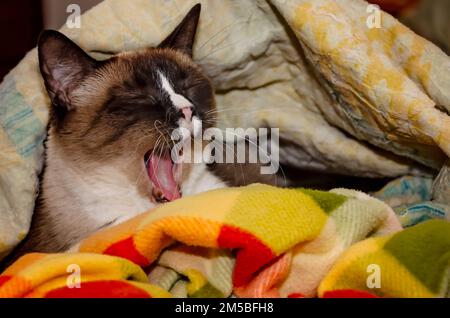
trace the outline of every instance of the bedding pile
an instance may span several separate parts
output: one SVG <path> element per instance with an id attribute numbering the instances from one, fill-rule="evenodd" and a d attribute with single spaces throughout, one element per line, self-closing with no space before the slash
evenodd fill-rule
<path id="1" fill-rule="evenodd" d="M 438 179 L 433 183 L 433 178 L 407 176 L 396 179 L 390 182 L 380 190 L 373 194 L 373 196 L 383 201 L 392 207 L 403 227 L 409 227 L 431 219 L 440 219 L 450 221 L 450 206 L 448 203 L 448 197 L 441 200 L 437 200 L 433 198 L 433 189 L 439 186 Z"/>
<path id="2" fill-rule="evenodd" d="M 281 189 L 265 185 L 256 184 L 251 186 L 216 190 L 168 203 L 117 226 L 103 230 L 86 239 L 69 254 L 28 254 L 17 261 L 0 276 L 0 297 L 228 297 L 233 295 L 239 297 L 443 297 L 448 296 L 450 256 L 450 223 L 438 220 L 429 221 L 404 230 L 390 207 L 381 201 L 357 191 L 336 188 L 329 192 L 301 189 Z"/>
<path id="3" fill-rule="evenodd" d="M 271 127 L 280 129 L 279 135 L 283 142 L 279 153 L 282 163 L 302 168 L 365 177 L 394 177 L 408 175 L 433 177 L 442 170 L 433 188 L 432 198 L 436 203 L 449 205 L 450 177 L 448 159 L 450 152 L 450 58 L 436 46 L 415 34 L 387 13 L 368 11 L 368 3 L 362 0 L 269 0 L 241 1 L 153 0 L 107 0 L 82 15 L 80 29 L 63 27 L 61 31 L 70 37 L 95 58 L 103 59 L 115 53 L 156 45 L 168 34 L 195 3 L 202 2 L 202 12 L 194 57 L 210 77 L 216 89 L 220 127 Z M 34 48 L 4 80 L 0 88 L 0 258 L 8 253 L 26 234 L 29 227 L 38 186 L 38 176 L 42 168 L 49 103 L 37 65 L 37 52 Z"/>

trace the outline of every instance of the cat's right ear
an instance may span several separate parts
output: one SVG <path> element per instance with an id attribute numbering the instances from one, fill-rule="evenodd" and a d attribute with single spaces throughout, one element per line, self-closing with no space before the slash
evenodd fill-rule
<path id="1" fill-rule="evenodd" d="M 45 85 L 54 107 L 58 107 L 60 111 L 68 111 L 72 109 L 71 96 L 73 92 L 87 75 L 94 71 L 97 61 L 89 56 L 77 45 L 63 34 L 59 32 L 51 30 L 46 30 L 40 35 L 38 43 L 38 53 L 40 70 L 44 80 Z"/>
<path id="2" fill-rule="evenodd" d="M 201 8 L 201 4 L 197 4 L 193 6 L 181 22 L 169 36 L 165 40 L 160 43 L 159 47 L 167 48 L 171 48 L 182 52 L 192 57 L 192 52 L 196 33 L 200 15 Z"/>

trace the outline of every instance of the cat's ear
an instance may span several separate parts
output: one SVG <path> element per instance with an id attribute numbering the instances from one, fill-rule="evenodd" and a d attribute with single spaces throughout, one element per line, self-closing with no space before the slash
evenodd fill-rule
<path id="1" fill-rule="evenodd" d="M 201 9 L 201 4 L 196 4 L 188 13 L 183 20 L 175 29 L 159 46 L 165 48 L 171 48 L 182 51 L 184 53 L 192 57 L 192 51 L 193 47 L 198 23 Z"/>
<path id="2" fill-rule="evenodd" d="M 71 101 L 71 93 L 81 82 L 89 74 L 94 71 L 97 61 L 86 54 L 81 48 L 60 32 L 50 30 L 46 30 L 41 35 L 38 42 L 38 53 L 40 70 L 53 105 L 67 111 L 72 108 Z"/>

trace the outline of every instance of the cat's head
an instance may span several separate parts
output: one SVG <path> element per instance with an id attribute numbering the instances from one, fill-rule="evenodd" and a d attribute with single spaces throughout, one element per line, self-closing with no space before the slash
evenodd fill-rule
<path id="1" fill-rule="evenodd" d="M 136 181 L 141 193 L 149 195 L 156 200 L 172 200 L 180 197 L 181 165 L 173 162 L 170 157 L 171 132 L 181 126 L 190 129 L 194 134 L 192 122 L 196 120 L 203 120 L 215 106 L 213 89 L 209 80 L 198 66 L 192 61 L 192 52 L 200 11 L 200 5 L 195 5 L 170 35 L 157 47 L 118 54 L 104 61 L 94 60 L 73 42 L 59 32 L 53 31 L 46 31 L 41 35 L 38 46 L 40 69 L 52 104 L 49 135 L 53 148 L 48 151 L 56 152 L 65 160 L 75 162 L 87 171 L 94 169 L 100 165 L 111 165 L 124 170 L 129 176 L 130 180 Z"/>

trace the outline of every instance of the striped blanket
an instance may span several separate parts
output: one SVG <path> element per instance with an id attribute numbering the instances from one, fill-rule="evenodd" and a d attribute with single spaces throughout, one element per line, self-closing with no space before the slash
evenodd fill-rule
<path id="1" fill-rule="evenodd" d="M 103 230 L 86 239 L 69 254 L 29 254 L 18 260 L 0 276 L 0 297 L 228 297 L 232 295 L 241 297 L 446 297 L 448 292 L 450 257 L 450 223 L 434 220 L 403 230 L 392 209 L 383 202 L 357 191 L 336 189 L 329 192 L 301 189 L 283 189 L 256 184 L 246 187 L 215 190 L 168 203 L 117 226 Z"/>

